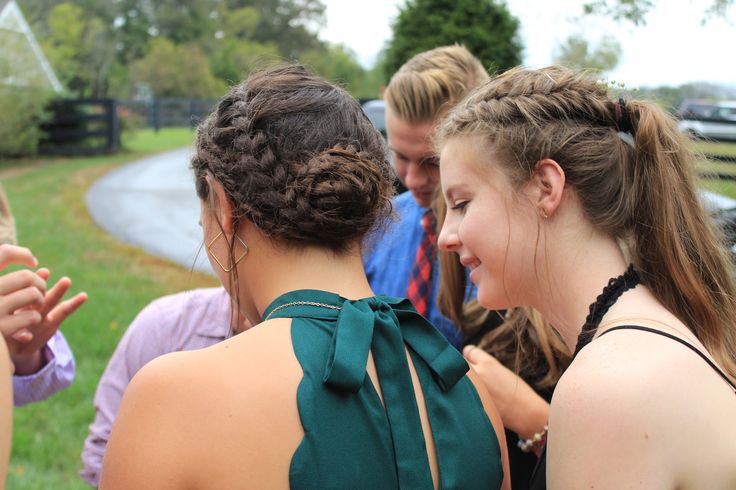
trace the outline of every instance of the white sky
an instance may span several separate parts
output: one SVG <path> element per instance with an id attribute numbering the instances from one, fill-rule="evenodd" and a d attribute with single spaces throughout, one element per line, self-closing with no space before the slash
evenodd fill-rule
<path id="1" fill-rule="evenodd" d="M 572 18 L 581 12 L 584 0 L 507 0 L 508 9 L 521 21 L 521 35 L 524 46 L 523 63 L 528 66 L 543 66 L 551 63 L 556 48 L 571 34 L 582 35 L 595 45 L 606 32 L 615 37 L 622 47 L 622 55 L 618 68 L 608 77 L 630 87 L 641 86 L 676 85 L 694 81 L 703 81 L 736 85 L 736 60 L 733 52 L 736 47 L 736 6 L 730 8 L 727 19 L 712 19 L 702 26 L 703 13 L 712 0 L 658 0 L 659 6 L 648 15 L 646 26 L 636 27 L 626 22 L 617 23 L 596 17 L 587 17 L 584 24 L 576 24 Z M 379 51 L 391 35 L 391 24 L 404 0 L 323 0 L 326 6 L 327 24 L 320 35 L 323 40 L 344 44 L 354 51 L 364 67 L 372 66 Z"/>

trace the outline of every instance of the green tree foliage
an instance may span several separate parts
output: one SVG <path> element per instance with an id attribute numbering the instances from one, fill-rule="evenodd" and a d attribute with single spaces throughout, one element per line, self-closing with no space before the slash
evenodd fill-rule
<path id="1" fill-rule="evenodd" d="M 146 6 L 150 5 L 151 12 L 149 34 L 166 38 L 177 44 L 197 43 L 203 39 L 211 38 L 216 30 L 213 14 L 218 2 L 214 0 L 183 1 L 179 0 L 157 0 L 149 2 L 141 2 Z"/>
<path id="2" fill-rule="evenodd" d="M 273 43 L 266 44 L 250 41 L 243 41 L 233 38 L 226 38 L 220 42 L 211 57 L 211 63 L 213 74 L 216 78 L 225 82 L 229 85 L 236 83 L 247 77 L 252 70 L 265 67 L 270 64 L 281 60 L 277 47 Z"/>
<path id="3" fill-rule="evenodd" d="M 157 38 L 152 41 L 150 50 L 145 57 L 133 63 L 130 77 L 132 82 L 148 85 L 155 97 L 181 97 L 204 98 L 223 95 L 225 88 L 225 84 L 213 76 L 208 59 L 203 50 L 197 45 L 177 45 L 164 38 Z"/>
<path id="4" fill-rule="evenodd" d="M 155 97 L 208 97 L 221 95 L 226 86 L 243 80 L 252 70 L 275 62 L 299 60 L 311 66 L 315 72 L 343 84 L 357 97 L 377 97 L 379 93 L 381 69 L 367 71 L 359 65 L 354 54 L 342 46 L 329 46 L 318 39 L 316 29 L 323 24 L 325 7 L 321 0 L 121 0 L 103 2 L 92 0 L 26 0 L 24 9 L 54 68 L 62 82 L 73 95 L 126 97 L 142 86 L 148 87 Z"/>
<path id="5" fill-rule="evenodd" d="M 229 10 L 223 6 L 216 14 L 220 29 L 216 34 L 216 38 L 231 38 L 243 40 L 256 40 L 256 31 L 262 20 L 263 16 L 257 8 L 253 7 L 246 7 Z"/>
<path id="6" fill-rule="evenodd" d="M 314 29 L 324 25 L 325 19 L 324 15 L 325 7 L 321 0 L 225 0 L 226 7 L 232 11 L 248 7 L 256 9 L 261 16 L 251 40 L 264 43 L 275 43 L 282 55 L 288 59 L 297 59 L 304 52 L 320 47 L 321 43 L 315 34 Z"/>
<path id="7" fill-rule="evenodd" d="M 13 157 L 26 156 L 35 154 L 42 134 L 39 125 L 45 117 L 44 107 L 49 99 L 49 93 L 33 88 L 11 86 L 0 84 L 0 157 Z"/>
<path id="8" fill-rule="evenodd" d="M 145 78 L 175 80 L 185 76 L 155 77 L 155 72 L 165 72 L 164 67 L 144 69 L 154 46 L 162 51 L 161 39 L 175 46 L 185 46 L 184 52 L 194 53 L 195 59 L 199 64 L 199 54 L 207 55 L 208 63 L 182 70 L 202 79 L 204 86 L 188 88 L 181 96 L 210 91 L 214 87 L 240 80 L 252 69 L 274 59 L 294 60 L 307 51 L 327 49 L 317 36 L 316 28 L 324 23 L 324 4 L 319 0 L 120 0 L 101 2 L 97 0 L 24 0 L 22 7 L 57 74 L 70 93 L 76 96 L 128 96 L 145 71 Z M 211 78 L 218 78 L 223 83 L 214 83 L 204 75 L 202 66 L 211 66 Z M 156 86 L 168 88 L 162 92 L 169 93 L 180 84 L 157 82 Z M 183 61 L 157 58 L 160 63 L 182 66 Z M 137 71 L 134 75 L 129 72 L 134 65 Z"/>
<path id="9" fill-rule="evenodd" d="M 555 63 L 577 70 L 583 69 L 587 69 L 603 73 L 612 71 L 618 65 L 621 54 L 621 46 L 612 36 L 604 36 L 599 44 L 594 48 L 590 45 L 586 39 L 578 36 L 569 36 L 565 42 L 559 47 L 555 59 Z"/>
<path id="10" fill-rule="evenodd" d="M 325 78 L 344 87 L 356 96 L 365 96 L 366 94 L 356 93 L 363 90 L 361 86 L 365 71 L 346 47 L 340 44 L 331 45 L 325 50 L 313 50 L 306 53 L 300 58 L 300 62 Z"/>
<path id="11" fill-rule="evenodd" d="M 595 0 L 584 3 L 583 7 L 583 13 L 587 15 L 593 14 L 610 17 L 618 21 L 622 20 L 631 22 L 635 25 L 646 25 L 646 15 L 657 5 L 657 0 Z M 729 8 L 733 6 L 735 0 L 711 0 L 711 3 L 704 13 L 703 22 L 715 17 L 725 17 Z M 671 3 L 666 4 L 661 1 L 662 6 L 673 7 Z"/>
<path id="12" fill-rule="evenodd" d="M 93 15 L 85 15 L 83 10 L 70 2 L 65 2 L 56 5 L 48 15 L 48 35 L 42 42 L 43 49 L 63 85 L 72 93 L 79 96 L 101 96 L 107 93 L 108 75 L 115 60 L 113 39 L 108 35 L 107 27 L 103 20 Z"/>
<path id="13" fill-rule="evenodd" d="M 401 10 L 393 26 L 393 35 L 385 54 L 385 72 L 389 76 L 411 57 L 420 52 L 440 46 L 456 43 L 462 44 L 478 57 L 486 68 L 492 71 L 501 71 L 520 64 L 522 47 L 518 32 L 519 22 L 509 11 L 505 4 L 490 0 L 409 0 Z"/>

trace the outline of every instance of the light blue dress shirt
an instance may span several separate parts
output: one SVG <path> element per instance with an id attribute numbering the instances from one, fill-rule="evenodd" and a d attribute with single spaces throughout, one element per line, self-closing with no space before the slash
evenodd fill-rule
<path id="1" fill-rule="evenodd" d="M 406 297 L 408 287 L 418 248 L 424 234 L 422 218 L 427 209 L 418 205 L 410 192 L 405 192 L 393 199 L 393 206 L 396 217 L 393 223 L 381 233 L 368 238 L 363 258 L 367 276 L 372 289 L 376 294 L 400 297 Z M 462 335 L 451 321 L 440 313 L 437 302 L 440 283 L 439 276 L 439 260 L 437 259 L 432 269 L 431 290 L 432 299 L 428 306 L 427 318 L 448 340 L 453 345 L 459 348 L 462 343 Z"/>

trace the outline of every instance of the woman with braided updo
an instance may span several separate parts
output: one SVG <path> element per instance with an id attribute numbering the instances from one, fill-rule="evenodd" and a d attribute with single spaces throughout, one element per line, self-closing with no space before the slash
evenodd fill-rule
<path id="1" fill-rule="evenodd" d="M 478 301 L 490 310 L 532 306 L 558 331 L 574 358 L 556 386 L 550 407 L 547 444 L 531 487 L 559 489 L 736 489 L 736 337 L 734 268 L 720 232 L 704 209 L 696 186 L 695 161 L 687 139 L 679 133 L 675 122 L 654 103 L 610 98 L 606 86 L 586 75 L 553 66 L 541 70 L 513 69 L 486 83 L 450 112 L 438 129 L 441 181 L 448 212 L 438 240 L 441 249 L 456 252 L 478 288 Z"/>
<path id="2" fill-rule="evenodd" d="M 462 356 L 405 299 L 374 295 L 367 281 L 361 258 L 362 239 L 389 217 L 394 177 L 382 138 L 350 95 L 297 65 L 261 71 L 230 90 L 199 130 L 192 164 L 201 205 L 201 220 L 209 259 L 236 306 L 256 327 L 205 350 L 172 354 L 152 361 L 135 376 L 124 398 L 110 440 L 102 471 L 102 488 L 304 488 L 357 489 L 508 488 L 508 470 L 501 422 L 482 383 L 472 374 Z"/>

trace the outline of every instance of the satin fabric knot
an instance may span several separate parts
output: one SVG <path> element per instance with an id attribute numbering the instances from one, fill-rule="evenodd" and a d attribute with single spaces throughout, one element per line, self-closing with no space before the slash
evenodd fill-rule
<path id="1" fill-rule="evenodd" d="M 386 472 L 395 471 L 382 481 L 395 483 L 370 488 L 433 488 L 425 439 L 413 378 L 414 370 L 422 387 L 439 461 L 442 486 L 448 488 L 476 488 L 453 470 L 461 467 L 470 455 L 463 453 L 462 446 L 469 439 L 483 449 L 482 453 L 491 455 L 473 468 L 493 468 L 500 476 L 500 452 L 490 424 L 471 382 L 463 378 L 469 367 L 461 355 L 406 299 L 384 296 L 372 297 L 353 301 L 325 291 L 301 290 L 288 293 L 276 299 L 264 311 L 264 318 L 293 317 L 291 331 L 294 351 L 305 373 L 296 394 L 305 436 L 293 458 L 289 482 L 298 475 L 311 482 L 322 482 L 336 472 L 314 462 L 334 460 L 336 451 L 360 452 L 364 440 L 368 447 L 380 448 Z M 374 385 L 367 375 L 368 359 L 372 352 L 379 385 Z M 442 427 L 452 427 L 451 436 L 447 437 Z M 362 421 L 357 427 L 351 426 L 353 418 Z M 343 475 L 346 480 L 355 477 L 349 471 Z M 354 431 L 361 435 L 357 440 L 349 434 Z"/>
<path id="2" fill-rule="evenodd" d="M 390 310 L 387 305 L 382 309 L 380 304 L 376 311 L 365 302 L 354 303 L 346 300 L 341 308 L 333 335 L 323 380 L 327 384 L 335 388 L 353 393 L 357 393 L 363 384 L 366 375 L 367 362 L 372 342 L 376 322 L 386 322 L 387 313 L 383 310 Z"/>
<path id="3" fill-rule="evenodd" d="M 336 319 L 336 326 L 333 332 L 323 379 L 325 383 L 336 389 L 353 393 L 359 391 L 365 380 L 369 352 L 378 347 L 376 342 L 377 332 L 402 340 L 416 356 L 426 363 L 443 392 L 450 390 L 469 370 L 468 364 L 457 350 L 446 341 L 445 337 L 422 316 L 408 299 L 388 296 L 378 296 L 352 301 L 333 293 L 314 290 L 297 290 L 288 295 L 297 301 L 288 302 L 283 296 L 273 301 L 266 309 L 263 316 L 272 318 L 291 317 L 292 305 L 302 309 L 300 316 L 313 318 Z"/>
<path id="4" fill-rule="evenodd" d="M 469 366 L 457 349 L 448 343 L 443 335 L 436 328 L 426 329 L 416 322 L 407 322 L 402 331 L 405 342 L 428 366 L 443 391 L 449 391 L 469 370 Z M 409 299 L 399 299 L 394 305 L 393 311 L 396 315 L 398 322 L 402 322 L 408 316 L 419 316 L 424 323 L 429 324 L 427 320 L 418 313 Z"/>
<path id="5" fill-rule="evenodd" d="M 451 389 L 467 372 L 469 368 L 466 362 L 455 348 L 447 343 L 444 337 L 434 328 L 423 328 L 414 322 L 404 322 L 409 327 L 399 328 L 403 317 L 412 316 L 422 324 L 428 323 L 425 318 L 418 314 L 410 301 L 405 299 L 385 297 L 375 297 L 367 300 L 353 301 L 345 300 L 339 313 L 325 370 L 324 382 L 337 389 L 355 393 L 361 388 L 367 373 L 367 362 L 376 329 L 381 329 L 385 332 L 395 330 L 416 355 L 426 363 L 443 391 Z"/>

